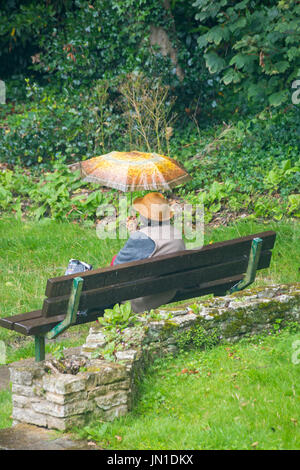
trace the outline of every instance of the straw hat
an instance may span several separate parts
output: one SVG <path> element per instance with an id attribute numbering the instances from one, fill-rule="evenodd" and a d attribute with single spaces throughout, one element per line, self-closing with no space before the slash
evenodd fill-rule
<path id="1" fill-rule="evenodd" d="M 134 199 L 133 207 L 143 216 L 150 220 L 162 222 L 168 220 L 172 218 L 174 214 L 170 210 L 168 202 L 162 194 L 154 192 L 146 194 L 144 197 Z"/>

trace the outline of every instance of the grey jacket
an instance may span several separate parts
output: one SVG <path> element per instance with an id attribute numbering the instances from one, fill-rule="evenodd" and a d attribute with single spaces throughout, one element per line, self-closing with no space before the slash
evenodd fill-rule
<path id="1" fill-rule="evenodd" d="M 167 222 L 160 225 L 156 224 L 144 227 L 132 234 L 125 245 L 120 251 L 114 261 L 114 266 L 119 264 L 160 256 L 178 251 L 185 250 L 185 245 L 182 239 L 180 232 Z M 131 300 L 132 310 L 137 313 L 148 311 L 169 302 L 176 295 L 176 290 L 172 290 L 165 292 L 156 294 Z"/>

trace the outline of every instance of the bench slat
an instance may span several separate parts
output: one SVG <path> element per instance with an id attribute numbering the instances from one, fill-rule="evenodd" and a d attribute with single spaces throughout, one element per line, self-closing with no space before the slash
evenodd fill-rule
<path id="1" fill-rule="evenodd" d="M 27 320 L 30 320 L 42 317 L 42 310 L 37 310 L 33 311 L 4 318 L 0 318 L 0 326 L 9 329 L 13 330 L 16 322 Z"/>
<path id="2" fill-rule="evenodd" d="M 46 334 L 49 331 L 59 323 L 63 321 L 66 315 L 57 315 L 49 318 L 43 317 L 26 321 L 19 322 L 15 324 L 15 331 L 21 334 L 29 336 Z M 104 309 L 94 312 L 89 315 L 85 317 L 81 317 L 77 319 L 77 322 L 73 326 L 91 322 L 96 321 L 99 316 L 103 316 L 104 312 Z M 107 306 L 108 308 L 112 306 Z"/>
<path id="3" fill-rule="evenodd" d="M 190 269 L 223 263 L 237 257 L 244 256 L 249 256 L 250 247 L 253 238 L 258 237 L 263 239 L 262 251 L 270 250 L 274 246 L 276 234 L 273 230 L 222 242 L 218 242 L 204 247 L 198 250 L 187 250 L 167 255 L 157 258 L 153 258 L 124 264 L 113 267 L 108 267 L 82 273 L 48 279 L 45 296 L 50 298 L 70 295 L 73 278 L 79 275 L 84 279 L 83 288 L 82 292 L 88 291 L 107 286 L 112 286 L 120 282 L 131 281 L 138 279 L 174 273 L 186 269 Z M 44 309 L 42 314 L 47 315 Z"/>
<path id="4" fill-rule="evenodd" d="M 64 320 L 65 315 L 58 315 L 50 318 L 46 318 L 42 316 L 35 318 L 16 321 L 13 328 L 16 332 L 26 335 L 38 335 L 43 334 L 47 332 L 57 324 Z"/>
<path id="5" fill-rule="evenodd" d="M 13 323 L 10 319 L 10 317 L 6 318 L 0 318 L 0 326 L 5 328 L 7 329 L 11 329 L 12 331 L 13 327 Z"/>
<path id="6" fill-rule="evenodd" d="M 242 258 L 235 259 L 229 262 L 223 263 L 217 265 L 197 268 L 157 277 L 145 279 L 137 279 L 131 282 L 124 282 L 111 286 L 89 291 L 82 292 L 78 310 L 84 310 L 88 308 L 102 307 L 108 305 L 113 304 L 143 296 L 150 295 L 174 289 L 191 288 L 202 283 L 216 280 L 236 275 L 245 273 L 249 259 L 245 256 Z M 68 296 L 64 296 L 51 299 L 45 299 L 43 307 L 43 314 L 48 317 L 60 314 L 66 311 L 68 303 Z M 261 254 L 257 269 L 267 268 L 270 263 L 271 255 L 271 251 L 261 252 Z"/>
<path id="7" fill-rule="evenodd" d="M 190 299 L 203 296 L 209 294 L 213 294 L 216 296 L 220 296 L 224 295 L 227 291 L 241 280 L 243 279 L 243 275 L 239 275 L 230 277 L 220 280 L 204 283 L 196 287 L 188 289 L 179 290 L 176 295 L 172 302 L 178 302 L 183 300 Z"/>

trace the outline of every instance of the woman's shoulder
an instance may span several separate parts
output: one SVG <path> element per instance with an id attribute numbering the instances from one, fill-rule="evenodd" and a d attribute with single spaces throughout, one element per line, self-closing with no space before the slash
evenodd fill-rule
<path id="1" fill-rule="evenodd" d="M 147 234 L 140 230 L 137 230 L 135 231 L 130 234 L 130 238 L 128 239 L 136 240 L 145 239 L 149 238 Z"/>

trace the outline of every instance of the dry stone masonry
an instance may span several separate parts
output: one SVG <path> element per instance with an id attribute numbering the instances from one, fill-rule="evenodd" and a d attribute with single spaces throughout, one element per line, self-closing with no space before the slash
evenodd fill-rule
<path id="1" fill-rule="evenodd" d="M 10 368 L 13 399 L 13 424 L 26 423 L 52 429 L 66 430 L 72 427 L 85 425 L 92 419 L 110 421 L 131 411 L 136 395 L 136 385 L 141 379 L 146 366 L 159 355 L 174 354 L 178 351 L 178 334 L 189 330 L 197 325 L 201 326 L 208 337 L 213 330 L 218 332 L 219 340 L 233 342 L 238 340 L 246 334 L 253 334 L 272 329 L 277 320 L 300 322 L 300 283 L 288 285 L 280 285 L 250 289 L 228 296 L 205 299 L 179 306 L 158 309 L 150 316 L 141 316 L 138 324 L 124 330 L 113 360 L 104 359 L 102 353 L 108 344 L 104 329 L 96 323 L 91 327 L 85 343 L 81 348 L 80 359 L 81 366 L 76 373 L 58 373 L 49 366 L 49 361 L 22 365 L 22 361 Z"/>

